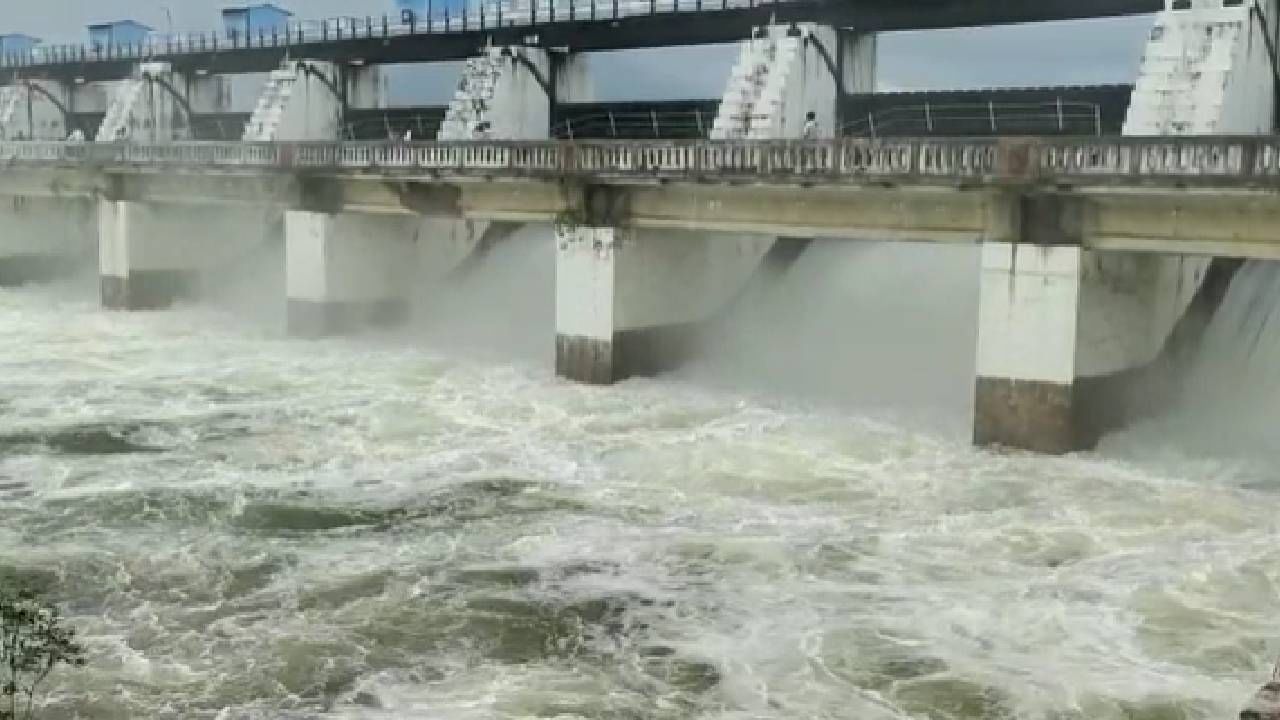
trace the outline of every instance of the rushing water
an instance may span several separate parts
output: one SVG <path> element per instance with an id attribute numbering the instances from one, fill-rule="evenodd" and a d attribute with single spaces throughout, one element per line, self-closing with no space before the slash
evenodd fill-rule
<path id="1" fill-rule="evenodd" d="M 1280 634 L 1275 462 L 1196 435 L 1195 415 L 1151 422 L 1110 439 L 1101 452 L 1058 459 L 974 451 L 965 440 L 972 351 L 973 255 L 927 256 L 898 249 L 814 249 L 777 293 L 756 299 L 751 319 L 731 321 L 707 359 L 677 376 L 596 389 L 556 381 L 550 371 L 549 268 L 526 243 L 465 290 L 448 314 L 494 330 L 447 343 L 440 313 L 419 333 L 306 343 L 281 337 L 274 306 L 247 320 L 246 302 L 145 314 L 103 313 L 83 282 L 0 293 L 0 576 L 17 574 L 44 586 L 62 603 L 91 650 L 87 668 L 57 674 L 42 718 L 908 718 L 1229 718 L 1269 670 Z M 1275 433 L 1275 405 L 1251 417 Z"/>

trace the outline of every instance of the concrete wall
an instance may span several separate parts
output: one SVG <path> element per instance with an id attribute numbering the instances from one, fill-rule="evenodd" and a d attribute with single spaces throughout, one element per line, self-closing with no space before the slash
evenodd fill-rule
<path id="1" fill-rule="evenodd" d="M 535 78 L 533 73 L 522 63 L 513 59 L 506 61 L 506 67 L 494 84 L 488 119 L 491 124 L 490 137 L 515 140 L 534 139 L 544 139 L 550 136 L 551 99 Z M 542 78 L 548 80 L 552 78 L 551 63 L 546 51 L 532 48 L 512 48 L 512 53 L 517 53 L 535 67 Z"/>
<path id="2" fill-rule="evenodd" d="M 331 63 L 315 61 L 294 61 L 269 74 L 256 105 L 246 126 L 244 137 L 246 141 L 298 141 L 319 140 L 332 141 L 340 138 L 343 118 L 342 101 L 333 88 L 341 90 L 343 79 L 336 66 Z"/>
<path id="3" fill-rule="evenodd" d="M 178 88 L 184 94 L 194 113 L 207 114 L 218 114 L 235 112 L 236 100 L 234 91 L 236 85 L 232 77 L 217 75 L 183 76 L 184 84 Z"/>
<path id="4" fill-rule="evenodd" d="M 833 54 L 838 48 L 836 31 L 829 27 L 805 26 L 800 29 L 806 34 L 787 62 L 779 64 L 766 80 L 762 102 L 770 106 L 765 124 L 753 126 L 752 136 L 764 138 L 801 138 L 808 112 L 816 113 L 819 138 L 835 137 L 838 101 L 838 82 L 817 49 L 817 44 L 808 40 L 812 36 Z M 795 42 L 790 38 L 783 38 L 780 43 Z M 779 49 L 779 58 L 784 57 L 784 51 Z M 778 32 L 780 28 L 771 28 L 771 32 Z"/>
<path id="5" fill-rule="evenodd" d="M 359 109 L 380 109 L 388 107 L 389 89 L 389 76 L 380 66 L 364 66 L 360 67 L 347 67 L 343 72 L 348 107 Z"/>
<path id="6" fill-rule="evenodd" d="M 159 143 L 190 139 L 190 119 L 178 96 L 185 100 L 188 83 L 186 78 L 175 73 L 167 63 L 141 63 L 135 71 L 135 77 L 112 84 L 108 91 L 106 114 L 95 136 L 99 142 L 116 142 Z"/>
<path id="7" fill-rule="evenodd" d="M 491 139 L 533 140 L 549 138 L 552 100 L 533 74 L 550 83 L 559 84 L 571 95 L 590 95 L 589 78 L 584 63 L 566 60 L 563 73 L 558 77 L 553 72 L 551 57 L 544 49 L 518 47 L 504 48 L 490 48 L 466 62 L 454 98 L 451 102 L 439 132 L 438 139 L 449 141 L 477 139 L 477 126 L 486 122 L 489 127 L 487 137 Z"/>
<path id="8" fill-rule="evenodd" d="M 876 73 L 876 44 L 874 35 L 852 33 L 814 24 L 803 24 L 796 27 L 777 25 L 764 28 L 757 37 L 742 42 L 739 58 L 731 72 L 711 134 L 713 139 L 751 138 L 756 139 L 800 138 L 809 112 L 815 113 L 819 138 L 834 138 L 839 128 L 839 91 L 842 86 L 849 92 L 869 92 L 874 88 Z"/>
<path id="9" fill-rule="evenodd" d="M 47 95 L 24 84 L 0 88 L 0 139 L 64 140 L 70 132 L 63 112 Z M 58 82 L 37 80 L 31 82 L 67 106 L 70 100 L 68 90 Z"/>

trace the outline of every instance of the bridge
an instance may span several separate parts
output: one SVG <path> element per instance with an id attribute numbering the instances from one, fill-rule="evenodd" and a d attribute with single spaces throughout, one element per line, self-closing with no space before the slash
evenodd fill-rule
<path id="1" fill-rule="evenodd" d="M 489 2 L 451 16 L 444 7 L 407 23 L 386 16 L 291 24 L 255 35 L 227 37 L 218 32 L 185 33 L 122 46 L 58 45 L 0 58 L 0 83 L 35 78 L 99 81 L 129 77 L 138 62 L 163 60 L 182 72 L 245 73 L 271 71 L 287 59 L 302 57 L 348 65 L 437 62 L 470 58 L 480 47 L 510 45 L 589 52 L 739 42 L 755 29 L 771 23 L 818 23 L 870 32 L 948 28 L 1105 17 L 1157 12 L 1164 6 L 1162 0 L 535 0 L 515 3 Z"/>
<path id="2" fill-rule="evenodd" d="M 1069 245 L 1090 249 L 1280 260 L 1280 136 L 1158 138 L 779 141 L 354 143 L 176 143 L 151 145 L 0 142 L 0 197 L 211 206 L 260 206 L 328 214 L 357 213 L 524 223 L 572 222 L 583 226 L 730 232 L 852 240 Z"/>
<path id="3" fill-rule="evenodd" d="M 1052 126 L 1018 124 L 987 100 L 984 114 L 941 114 L 957 97 L 923 97 L 899 127 L 938 136 L 894 138 L 876 118 L 903 107 L 875 94 L 877 30 L 1053 19 L 1153 10 L 1149 2 L 906 0 L 590 4 L 572 4 L 504 5 L 503 15 L 380 25 L 376 21 L 258 36 L 227 49 L 213 40 L 104 50 L 59 49 L 8 60 L 11 83 L 0 92 L 0 283 L 37 280 L 86 255 L 98 266 L 103 307 L 122 310 L 157 309 L 232 275 L 263 247 L 284 246 L 288 332 L 302 337 L 340 333 L 405 319 L 411 287 L 468 273 L 522 224 L 547 225 L 556 262 L 556 371 L 570 380 L 600 384 L 677 367 L 695 351 L 699 332 L 753 282 L 771 282 L 813 241 L 964 243 L 982 248 L 974 412 L 974 442 L 1053 453 L 1086 448 L 1151 405 L 1144 393 L 1190 356 L 1241 260 L 1280 258 L 1280 140 L 1275 137 L 1279 0 L 1168 0 L 1156 16 L 1135 85 L 1095 89 L 1091 124 L 1053 88 L 1023 95 Z M 587 50 L 718 41 L 736 39 L 740 51 L 720 98 L 670 109 L 687 115 L 683 139 L 647 139 L 617 118 L 627 110 L 593 104 Z M 449 106 L 397 117 L 396 140 L 344 141 L 351 123 L 387 112 L 381 63 L 467 57 Z M 229 113 L 225 73 L 271 68 L 247 120 Z M 237 142 L 193 142 L 200 117 L 244 122 Z M 101 118 L 85 138 L 66 139 L 74 118 Z M 988 137 L 944 138 L 943 120 Z M 1001 137 L 1001 125 L 1037 133 L 1038 137 Z M 601 114 L 609 118 L 609 140 L 598 140 Z"/>

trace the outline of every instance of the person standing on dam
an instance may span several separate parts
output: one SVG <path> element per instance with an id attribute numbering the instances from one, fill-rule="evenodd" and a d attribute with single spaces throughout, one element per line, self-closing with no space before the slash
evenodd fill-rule
<path id="1" fill-rule="evenodd" d="M 818 125 L 815 111 L 808 111 L 806 115 L 805 121 L 802 132 L 802 138 L 805 140 L 813 140 L 817 139 L 818 133 Z"/>

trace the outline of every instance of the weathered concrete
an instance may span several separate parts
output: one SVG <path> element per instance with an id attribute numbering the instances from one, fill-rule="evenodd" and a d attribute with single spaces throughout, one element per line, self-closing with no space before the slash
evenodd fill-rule
<path id="1" fill-rule="evenodd" d="M 71 131 L 64 111 L 71 103 L 70 92 L 62 84 L 45 80 L 31 80 L 20 84 L 0 88 L 0 140 L 64 140 Z"/>
<path id="2" fill-rule="evenodd" d="M 187 85 L 186 79 L 174 73 L 168 63 L 148 62 L 137 66 L 133 77 L 114 83 L 108 90 L 108 101 L 103 121 L 95 134 L 97 142 L 118 142 L 163 143 L 190 138 L 190 118 L 186 110 L 186 97 L 182 95 Z"/>
<path id="3" fill-rule="evenodd" d="M 874 35 L 860 34 L 815 24 L 796 25 L 772 25 L 760 29 L 754 38 L 741 42 L 739 58 L 731 71 L 711 133 L 712 139 L 798 139 L 804 136 L 809 113 L 814 113 L 815 125 L 811 140 L 837 137 L 841 122 L 839 111 L 839 92 L 862 93 L 874 91 L 876 72 L 876 43 Z"/>
<path id="4" fill-rule="evenodd" d="M 711 317 L 736 296 L 758 267 L 774 240 L 763 236 L 718 237 L 680 232 L 652 232 L 609 228 L 557 227 L 556 302 L 556 369 L 562 377 L 594 384 L 609 384 L 634 375 L 651 374 L 673 368 L 686 359 L 696 344 L 697 325 Z"/>
<path id="5" fill-rule="evenodd" d="M 350 107 L 373 109 L 385 107 L 387 94 L 387 79 L 379 68 L 339 66 L 332 63 L 312 60 L 287 61 L 269 74 L 242 136 L 246 141 L 330 141 L 344 138 L 345 111 Z"/>
<path id="6" fill-rule="evenodd" d="M 1103 433 L 1130 419 L 1136 403 L 1128 395 L 1144 372 L 1163 354 L 1170 336 L 1200 289 L 1206 267 L 1201 263 L 1147 255 L 1090 252 L 1074 245 L 984 244 L 981 282 L 974 440 L 979 444 L 1005 446 L 1044 452 L 1062 452 L 1091 447 Z"/>
<path id="7" fill-rule="evenodd" d="M 415 219 L 409 216 L 337 214 L 289 210 L 285 217 L 288 331 L 293 336 L 312 337 L 348 333 L 370 325 L 384 325 L 402 322 L 408 315 L 408 288 L 417 268 L 414 241 Z"/>
<path id="8" fill-rule="evenodd" d="M 178 300 L 199 296 L 204 281 L 215 281 L 219 269 L 232 265 L 269 241 L 277 222 L 270 211 L 257 213 L 233 212 L 211 207 L 173 206 L 102 199 L 98 206 L 99 267 L 103 306 L 109 309 L 132 310 L 163 309 Z"/>

